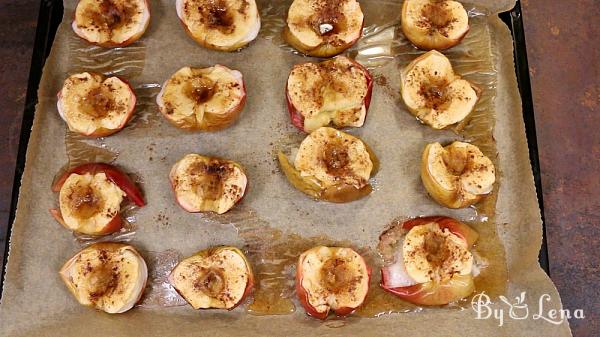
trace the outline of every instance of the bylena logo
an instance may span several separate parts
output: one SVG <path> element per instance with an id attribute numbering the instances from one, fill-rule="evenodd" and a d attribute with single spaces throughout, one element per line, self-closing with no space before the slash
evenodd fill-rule
<path id="1" fill-rule="evenodd" d="M 514 320 L 521 320 L 528 319 L 545 321 L 551 324 L 558 325 L 569 319 L 585 319 L 583 309 L 577 309 L 573 311 L 566 309 L 551 309 L 547 308 L 547 304 L 552 300 L 550 294 L 544 294 L 539 297 L 538 302 L 538 308 L 537 312 L 530 312 L 528 304 L 526 302 L 526 292 L 522 292 L 512 300 L 504 296 L 499 297 L 502 306 L 492 307 L 492 301 L 488 295 L 483 292 L 473 296 L 471 303 L 472 307 L 476 314 L 476 319 L 493 319 L 497 320 L 499 326 L 503 326 L 506 318 Z"/>

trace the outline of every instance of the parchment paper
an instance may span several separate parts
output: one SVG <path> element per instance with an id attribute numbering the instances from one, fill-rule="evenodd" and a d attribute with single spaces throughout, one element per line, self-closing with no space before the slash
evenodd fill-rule
<path id="1" fill-rule="evenodd" d="M 362 1 L 366 19 L 365 31 L 379 37 L 374 40 L 365 38 L 349 53 L 369 65 L 378 81 L 374 89 L 369 115 L 365 127 L 349 131 L 368 142 L 382 161 L 381 170 L 374 179 L 375 191 L 370 197 L 345 205 L 315 202 L 291 187 L 279 170 L 273 155 L 276 149 L 296 144 L 302 137 L 288 120 L 283 91 L 291 65 L 309 60 L 292 52 L 278 39 L 282 18 L 280 3 L 259 2 L 264 23 L 259 39 L 238 53 L 222 53 L 203 49 L 186 36 L 176 17 L 173 0 L 151 1 L 152 17 L 150 28 L 139 42 L 125 49 L 108 51 L 89 47 L 74 37 L 69 25 L 76 1 L 66 0 L 64 17 L 43 73 L 16 217 L 11 236 L 9 261 L 0 310 L 0 336 L 128 336 L 267 335 L 304 336 L 308 335 L 437 336 L 569 336 L 568 323 L 554 325 L 531 315 L 561 308 L 559 294 L 536 260 L 541 245 L 541 222 L 528 155 L 512 55 L 512 40 L 508 29 L 494 13 L 512 8 L 514 1 L 482 1 L 471 7 L 473 29 L 461 46 L 447 52 L 458 73 L 479 67 L 492 70 L 464 76 L 483 86 L 491 111 L 494 142 L 483 150 L 494 157 L 500 173 L 495 214 L 487 214 L 476 208 L 454 211 L 439 206 L 426 195 L 419 178 L 420 153 L 427 143 L 465 138 L 486 143 L 469 129 L 479 124 L 478 114 L 460 130 L 435 131 L 416 122 L 398 100 L 399 70 L 419 53 L 403 49 L 402 36 L 396 33 L 401 4 L 391 1 Z M 195 311 L 173 299 L 171 308 L 153 304 L 153 296 L 163 297 L 151 285 L 141 306 L 121 315 L 109 315 L 79 306 L 62 283 L 56 271 L 87 242 L 60 227 L 47 213 L 57 202 L 49 187 L 56 173 L 71 159 L 71 165 L 77 159 L 72 148 L 91 147 L 96 160 L 111 161 L 136 175 L 144 190 L 148 206 L 134 211 L 135 229 L 116 239 L 129 240 L 143 251 L 151 268 L 165 269 L 165 265 L 156 265 L 155 255 L 167 252 L 176 259 L 212 245 L 225 244 L 249 248 L 248 235 L 256 225 L 268 232 L 311 237 L 325 237 L 360 247 L 375 248 L 378 236 L 395 218 L 441 214 L 479 223 L 478 230 L 497 231 L 500 244 L 504 246 L 508 280 L 504 295 L 512 301 L 525 291 L 529 319 L 515 320 L 508 318 L 508 307 L 496 297 L 491 307 L 506 311 L 502 328 L 494 318 L 479 320 L 469 304 L 451 308 L 432 308 L 371 318 L 356 317 L 322 322 L 307 317 L 301 308 L 293 314 L 258 316 L 247 313 L 244 306 L 233 311 Z M 173 127 L 160 117 L 153 100 L 162 82 L 182 66 L 208 66 L 218 62 L 243 72 L 249 101 L 235 126 L 217 133 L 187 133 Z M 99 140 L 83 140 L 70 134 L 56 111 L 56 94 L 68 74 L 88 69 L 123 76 L 133 84 L 140 102 L 130 126 L 114 136 Z M 166 176 L 172 164 L 186 154 L 192 152 L 229 158 L 244 164 L 252 186 L 243 201 L 228 215 L 221 217 L 187 214 L 176 205 Z M 360 48 L 372 44 L 390 48 L 389 54 L 361 59 Z M 479 51 L 469 50 L 469 45 L 476 45 L 491 56 L 489 64 L 467 65 Z M 253 239 L 255 243 L 274 239 L 267 235 Z M 540 295 L 548 294 L 552 300 L 539 304 Z M 378 33 L 391 26 L 391 37 Z M 390 22 L 386 25 L 372 26 L 373 22 Z"/>

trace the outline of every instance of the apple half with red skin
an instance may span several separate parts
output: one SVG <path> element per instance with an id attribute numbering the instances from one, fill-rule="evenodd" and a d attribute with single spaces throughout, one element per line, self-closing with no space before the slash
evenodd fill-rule
<path id="1" fill-rule="evenodd" d="M 467 225 L 454 219 L 447 217 L 438 216 L 415 218 L 390 228 L 380 236 L 379 250 L 384 258 L 394 262 L 382 268 L 382 277 L 381 288 L 409 302 L 420 305 L 444 305 L 465 298 L 474 292 L 474 275 L 477 271 L 473 264 L 473 256 L 470 249 L 478 238 L 477 232 Z"/>
<path id="2" fill-rule="evenodd" d="M 59 273 L 66 286 L 80 304 L 94 308 L 111 314 L 122 313 L 128 311 L 140 300 L 146 285 L 148 274 L 147 266 L 143 258 L 133 246 L 121 243 L 103 242 L 93 244 L 83 249 L 64 264 Z"/>
<path id="3" fill-rule="evenodd" d="M 287 22 L 283 32 L 283 39 L 297 50 L 307 55 L 317 57 L 330 57 L 341 53 L 355 44 L 362 34 L 364 16 L 359 3 L 355 0 L 294 0 L 288 11 Z"/>
<path id="4" fill-rule="evenodd" d="M 156 99 L 160 112 L 175 126 L 186 130 L 215 131 L 228 127 L 236 121 L 246 102 L 246 90 L 242 75 L 239 71 L 230 69 L 221 65 L 217 65 L 207 68 L 198 68 L 184 67 L 180 69 L 165 82 Z"/>
<path id="5" fill-rule="evenodd" d="M 169 282 L 194 309 L 224 309 L 231 310 L 238 306 L 252 291 L 254 283 L 254 278 L 251 266 L 243 252 L 236 247 L 220 246 L 203 250 L 181 261 L 172 271 L 169 277 Z"/>
<path id="6" fill-rule="evenodd" d="M 296 272 L 296 292 L 301 303 L 309 315 L 319 319 L 326 319 L 331 309 L 339 316 L 349 315 L 357 309 L 364 301 L 368 292 L 371 272 L 363 257 L 351 248 L 318 246 L 310 249 L 301 254 L 298 260 Z"/>
<path id="7" fill-rule="evenodd" d="M 228 211 L 243 198 L 246 191 L 248 179 L 242 166 L 235 162 L 218 158 L 204 156 L 197 154 L 187 154 L 172 167 L 169 177 L 177 201 L 182 208 L 189 212 L 214 212 L 218 214 L 222 214 Z"/>
<path id="8" fill-rule="evenodd" d="M 122 220 L 120 216 L 121 201 L 126 197 L 140 207 L 144 206 L 145 202 L 140 191 L 127 175 L 112 165 L 101 163 L 91 163 L 78 166 L 68 171 L 61 176 L 52 187 L 52 192 L 59 192 L 59 209 L 51 209 L 50 213 L 58 222 L 68 229 L 80 233 L 92 235 L 103 235 L 112 233 L 122 229 Z"/>
<path id="9" fill-rule="evenodd" d="M 360 127 L 364 124 L 370 103 L 372 92 L 373 80 L 368 70 L 357 62 L 344 56 L 338 56 L 334 58 L 318 63 L 302 63 L 294 66 L 288 78 L 286 89 L 286 96 L 288 109 L 293 124 L 301 130 L 309 133 L 320 127 L 332 125 L 337 128 L 350 127 Z"/>
<path id="10" fill-rule="evenodd" d="M 370 194 L 372 190 L 369 180 L 379 169 L 379 161 L 368 145 L 361 140 L 351 135 L 329 127 L 321 127 L 310 134 L 303 140 L 292 164 L 283 152 L 278 152 L 278 160 L 282 169 L 288 180 L 296 189 L 316 199 L 339 203 L 344 203 L 360 199 Z"/>
<path id="11" fill-rule="evenodd" d="M 495 179 L 495 168 L 491 160 L 481 152 L 477 146 L 467 143 L 457 141 L 443 147 L 439 142 L 428 144 L 423 152 L 421 163 L 421 178 L 424 186 L 431 197 L 443 206 L 451 208 L 462 208 L 475 204 L 492 192 Z"/>
<path id="12" fill-rule="evenodd" d="M 124 47 L 131 44 L 139 39 L 145 32 L 150 22 L 150 10 L 147 0 L 80 0 L 77 5 L 74 20 L 72 24 L 72 28 L 75 34 L 88 42 L 105 48 Z"/>
<path id="13" fill-rule="evenodd" d="M 401 92 L 402 98 L 409 111 L 422 122 L 435 129 L 442 129 L 462 121 L 473 111 L 481 93 L 480 89 L 454 72 L 451 62 L 446 56 L 436 50 L 432 50 L 416 58 L 401 71 Z"/>
<path id="14" fill-rule="evenodd" d="M 69 76 L 64 82 L 62 89 L 57 95 L 57 108 L 60 116 L 67 124 L 68 128 L 72 131 L 88 137 L 103 137 L 111 135 L 121 130 L 132 117 L 136 103 L 136 96 L 130 85 L 125 81 L 117 77 L 106 77 L 100 74 L 85 72 Z"/>
<path id="15" fill-rule="evenodd" d="M 235 51 L 247 45 L 257 37 L 261 26 L 260 17 L 255 0 L 176 0 L 176 6 L 177 14 L 187 34 L 199 44 L 207 48 L 223 51 Z"/>
<path id="16" fill-rule="evenodd" d="M 459 44 L 469 31 L 468 15 L 466 10 L 460 2 L 449 0 L 407 0 L 403 3 L 401 18 L 401 27 L 404 34 L 414 45 L 420 49 L 427 50 L 444 50 Z"/>

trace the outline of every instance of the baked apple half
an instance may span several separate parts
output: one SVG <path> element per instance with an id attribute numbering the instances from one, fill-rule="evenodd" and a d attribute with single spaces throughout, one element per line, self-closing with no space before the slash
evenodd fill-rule
<path id="1" fill-rule="evenodd" d="M 90 245 L 76 254 L 62 268 L 59 274 L 69 290 L 80 304 L 92 307 L 111 314 L 127 312 L 140 300 L 146 285 L 148 273 L 146 264 L 143 258 L 134 247 L 127 244 L 104 242 Z"/>
<path id="2" fill-rule="evenodd" d="M 208 68 L 197 68 L 185 67 L 180 69 L 165 82 L 156 99 L 159 109 L 169 122 L 179 128 L 190 130 L 215 131 L 228 127 L 237 119 L 246 102 L 246 91 L 242 75 L 239 71 L 230 69 L 221 65 L 216 65 Z"/>
<path id="3" fill-rule="evenodd" d="M 121 204 L 125 197 L 140 207 L 146 205 L 140 191 L 127 175 L 112 165 L 101 163 L 90 163 L 73 168 L 62 175 L 52 187 L 52 192 L 59 192 L 59 209 L 50 209 L 52 216 L 65 227 L 75 232 L 92 235 L 103 235 L 112 233 L 121 229 L 122 221 L 120 214 Z"/>
<path id="4" fill-rule="evenodd" d="M 90 137 L 101 137 L 108 136 L 122 129 L 131 118 L 135 109 L 136 95 L 128 83 L 117 77 L 106 77 L 100 74 L 85 72 L 69 76 L 64 82 L 62 89 L 58 94 L 57 107 L 60 117 L 64 120 L 71 131 Z"/>
<path id="5" fill-rule="evenodd" d="M 199 252 L 194 255 L 183 260 L 174 268 L 169 277 L 170 283 L 194 309 L 206 309 L 210 308 L 231 310 L 240 304 L 253 289 L 254 279 L 252 269 L 246 257 L 242 251 L 234 247 L 222 246 L 207 249 Z"/>
<path id="6" fill-rule="evenodd" d="M 359 3 L 355 0 L 294 0 L 289 9 L 287 19 L 287 24 L 284 29 L 283 36 L 286 42 L 299 51 L 309 56 L 322 57 L 330 57 L 341 53 L 352 46 L 361 36 L 364 16 Z"/>
<path id="7" fill-rule="evenodd" d="M 382 268 L 382 288 L 391 293 L 409 302 L 420 305 L 444 305 L 465 298 L 474 292 L 474 274 L 476 270 L 473 265 L 473 256 L 470 250 L 478 237 L 477 232 L 467 225 L 451 218 L 445 217 L 424 217 L 410 220 L 389 229 L 380 236 L 379 249 L 385 259 L 392 262 Z"/>
<path id="8" fill-rule="evenodd" d="M 150 12 L 147 0 L 80 0 L 77 5 L 75 13 L 75 18 L 72 24 L 73 31 L 81 38 L 93 44 L 108 48 L 117 47 L 124 47 L 138 40 L 145 33 L 150 21 Z"/>
<path id="9" fill-rule="evenodd" d="M 261 25 L 260 17 L 255 0 L 176 0 L 176 6 L 177 14 L 188 35 L 199 44 L 207 48 L 223 51 L 235 51 L 245 46 L 256 38 L 259 32 Z"/>
<path id="10" fill-rule="evenodd" d="M 476 203 L 492 191 L 495 180 L 495 169 L 491 160 L 481 152 L 477 146 L 462 142 L 454 142 L 444 147 L 438 142 L 427 145 L 423 153 L 421 163 L 421 179 L 426 189 L 433 199 L 442 205 L 451 208 L 463 208 Z"/>
<path id="11" fill-rule="evenodd" d="M 304 252 L 299 256 L 296 272 L 296 291 L 299 299 L 308 315 L 321 319 L 326 319 L 331 309 L 338 316 L 348 315 L 355 311 L 364 301 L 368 292 L 371 272 L 363 257 L 351 248 L 318 246 Z"/>
<path id="12" fill-rule="evenodd" d="M 319 63 L 306 63 L 295 65 L 289 75 L 286 90 L 287 103 L 292 122 L 297 128 L 309 133 L 323 126 L 332 125 L 337 128 L 350 127 L 360 127 L 364 124 L 371 98 L 373 80 L 368 70 L 355 61 L 343 56 L 339 56 Z"/>
<path id="13" fill-rule="evenodd" d="M 303 140 L 295 156 L 293 166 L 283 152 L 278 152 L 278 159 L 282 169 L 290 183 L 296 188 L 304 193 L 317 199 L 339 203 L 354 201 L 368 195 L 373 191 L 368 179 L 377 172 L 379 160 L 365 142 L 351 135 L 329 127 L 321 127 L 310 134 Z"/>
<path id="14" fill-rule="evenodd" d="M 469 30 L 469 25 L 467 12 L 460 2 L 449 0 L 406 0 L 402 6 L 401 24 L 402 30 L 407 39 L 420 49 L 429 50 L 435 49 L 442 50 L 452 47 L 460 43 Z"/>
<path id="15" fill-rule="evenodd" d="M 233 161 L 203 156 L 198 154 L 188 154 L 176 163 L 171 169 L 169 177 L 177 201 L 182 208 L 189 212 L 214 212 L 218 214 L 223 214 L 232 208 L 235 204 L 241 200 L 245 193 L 247 185 L 247 177 L 241 165 Z"/>
<path id="16" fill-rule="evenodd" d="M 403 100 L 409 111 L 421 121 L 435 129 L 441 129 L 461 121 L 472 112 L 479 98 L 480 90 L 472 84 L 455 73 L 449 60 L 442 54 L 433 50 L 418 57 L 401 71 L 401 92 Z"/>

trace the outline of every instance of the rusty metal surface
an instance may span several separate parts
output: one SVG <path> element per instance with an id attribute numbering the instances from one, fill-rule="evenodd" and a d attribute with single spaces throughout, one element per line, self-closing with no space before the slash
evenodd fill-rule
<path id="1" fill-rule="evenodd" d="M 535 113 L 549 251 L 551 276 L 560 292 L 564 307 L 573 310 L 582 307 L 587 317 L 583 320 L 570 320 L 574 336 L 600 336 L 600 179 L 598 175 L 600 171 L 600 48 L 600 2 L 593 0 L 572 1 L 556 0 L 537 1 L 529 0 L 522 3 Z"/>

